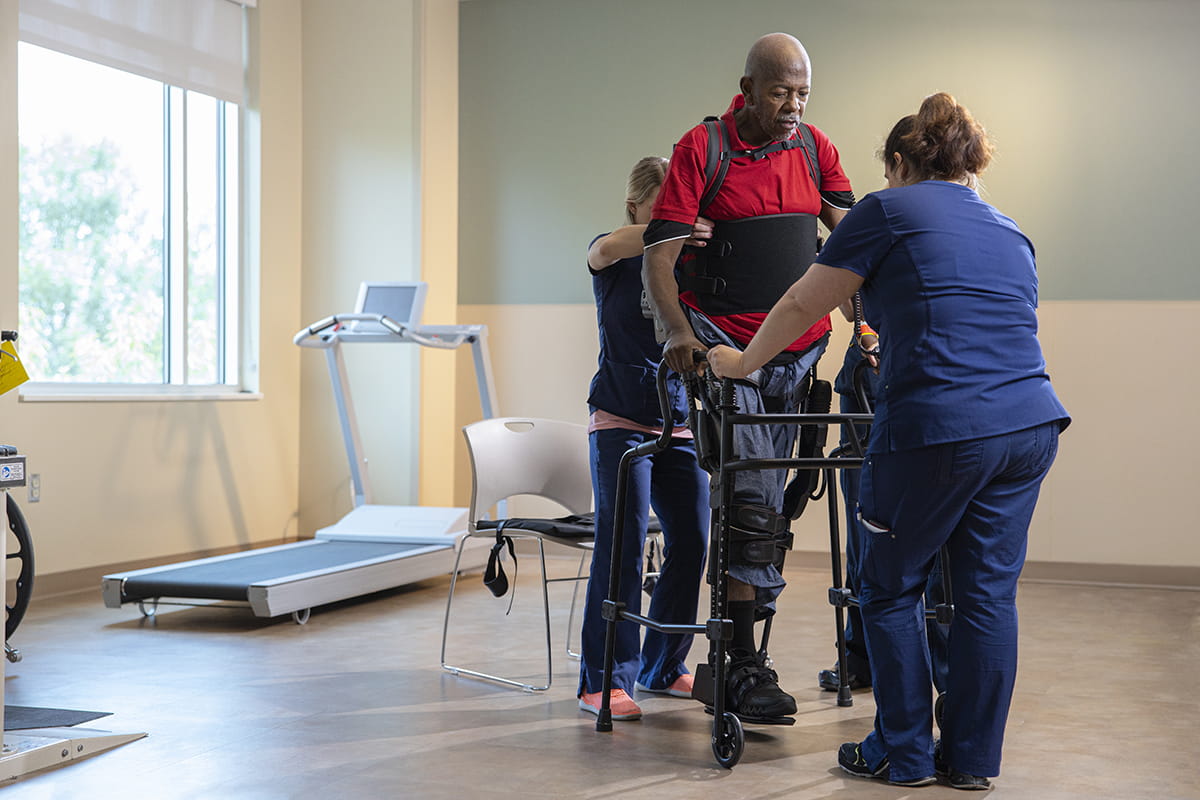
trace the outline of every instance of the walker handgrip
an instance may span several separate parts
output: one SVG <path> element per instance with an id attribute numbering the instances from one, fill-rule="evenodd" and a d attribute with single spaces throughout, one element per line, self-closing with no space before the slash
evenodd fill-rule
<path id="1" fill-rule="evenodd" d="M 16 341 L 18 338 L 18 332 L 14 330 L 4 330 L 0 332 L 0 341 Z"/>
<path id="2" fill-rule="evenodd" d="M 664 451 L 670 446 L 673 430 L 673 417 L 669 394 L 667 387 L 667 377 L 669 368 L 664 360 L 659 364 L 656 375 L 656 387 L 663 424 L 661 433 L 656 440 L 643 443 L 635 447 L 636 455 L 660 452 Z"/>

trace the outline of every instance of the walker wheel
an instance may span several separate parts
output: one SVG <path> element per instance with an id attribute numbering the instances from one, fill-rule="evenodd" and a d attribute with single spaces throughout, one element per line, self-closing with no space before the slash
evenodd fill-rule
<path id="1" fill-rule="evenodd" d="M 934 719 L 940 732 L 944 729 L 944 725 L 945 703 L 946 693 L 942 692 L 937 696 L 934 707 Z"/>
<path id="2" fill-rule="evenodd" d="M 744 730 L 739 718 L 731 712 L 725 712 L 720 720 L 714 720 L 714 730 L 712 742 L 713 753 L 719 765 L 727 769 L 731 768 L 739 762 L 743 752 L 745 740 Z"/>

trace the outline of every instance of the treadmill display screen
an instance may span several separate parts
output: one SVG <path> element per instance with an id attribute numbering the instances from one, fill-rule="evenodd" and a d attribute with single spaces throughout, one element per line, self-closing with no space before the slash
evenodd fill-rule
<path id="1" fill-rule="evenodd" d="M 426 286 L 423 282 L 401 283 L 379 283 L 365 282 L 361 285 L 355 313 L 383 314 L 400 325 L 419 325 Z M 366 332 L 383 331 L 383 326 L 373 321 L 360 321 L 354 325 L 355 330 Z"/>

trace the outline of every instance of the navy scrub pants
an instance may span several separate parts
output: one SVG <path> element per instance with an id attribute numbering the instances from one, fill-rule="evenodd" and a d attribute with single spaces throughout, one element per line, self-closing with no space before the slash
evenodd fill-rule
<path id="1" fill-rule="evenodd" d="M 660 521 L 663 531 L 663 560 L 647 616 L 663 623 L 696 624 L 700 584 L 706 555 L 709 520 L 707 474 L 699 467 L 692 441 L 675 439 L 672 447 L 660 453 L 639 457 L 630 465 L 621 556 L 621 600 L 630 612 L 641 613 L 642 556 L 650 507 Z M 606 622 L 601 615 L 601 604 L 608 596 L 618 468 L 622 453 L 656 436 L 620 428 L 593 431 L 589 436 L 591 468 L 595 503 L 596 537 L 583 620 L 580 683 L 579 694 L 602 690 Z M 628 620 L 618 624 L 612 685 L 632 695 L 635 680 L 648 688 L 663 689 L 689 671 L 684 664 L 693 639 L 691 634 L 666 635 L 646 629 L 643 643 L 639 644 L 641 626 Z"/>
<path id="2" fill-rule="evenodd" d="M 1003 736 L 1017 671 L 1017 637 L 1016 586 L 1025 558 L 1029 525 L 1042 482 L 1057 453 L 1059 424 L 1055 422 L 999 436 L 869 456 L 861 478 L 860 510 L 867 532 L 860 573 L 860 596 L 877 709 L 874 729 L 862 743 L 862 757 L 873 767 L 889 760 L 891 780 L 910 780 L 932 775 L 932 695 L 922 596 L 939 547 L 947 542 L 955 596 L 955 616 L 949 632 L 947 701 L 941 742 L 944 761 L 963 773 L 989 777 L 999 774 Z"/>
<path id="3" fill-rule="evenodd" d="M 859 469 L 842 469 L 840 473 L 840 483 L 844 500 L 846 587 L 857 596 L 860 583 L 858 573 L 866 532 L 857 517 L 861 474 Z M 848 674 L 869 677 L 869 661 L 861 613 L 857 605 L 847 608 L 845 635 Z M 928 645 L 930 649 L 933 683 L 938 693 L 945 692 L 948 672 L 947 645 L 948 627 L 928 618 L 926 624 Z M 852 341 L 834 386 L 840 397 L 840 410 L 844 413 L 860 413 L 871 410 L 861 407 L 853 383 L 853 373 L 863 357 L 856 343 Z M 931 608 L 944 601 L 940 556 L 935 559 L 925 590 L 926 608 Z M 882 382 L 881 375 L 867 368 L 864 372 L 866 384 L 865 389 L 868 402 L 873 403 Z M 839 426 L 841 433 L 840 445 L 849 445 L 849 439 L 845 426 Z M 868 426 L 858 424 L 856 431 L 860 439 L 865 436 Z"/>

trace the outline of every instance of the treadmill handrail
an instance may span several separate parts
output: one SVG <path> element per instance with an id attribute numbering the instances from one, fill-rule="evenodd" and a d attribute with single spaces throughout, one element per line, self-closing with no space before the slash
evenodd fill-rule
<path id="1" fill-rule="evenodd" d="M 456 349 L 476 335 L 479 325 L 427 326 L 410 326 L 399 323 L 384 314 L 374 313 L 346 313 L 327 317 L 298 332 L 293 338 L 294 344 L 301 347 L 326 348 L 332 346 L 334 340 L 349 341 L 356 339 L 376 341 L 396 340 L 415 343 L 423 346 L 444 349 Z M 336 327 L 354 321 L 377 322 L 385 328 L 386 332 L 361 333 L 348 328 Z M 331 327 L 335 330 L 325 334 Z"/>
<path id="2" fill-rule="evenodd" d="M 348 458 L 355 507 L 373 503 L 368 471 L 353 405 L 350 386 L 342 354 L 342 344 L 373 343 L 411 343 L 438 349 L 455 349 L 463 345 L 470 345 L 476 376 L 482 417 L 486 419 L 497 415 L 494 401 L 496 390 L 490 362 L 487 325 L 481 324 L 422 325 L 403 325 L 381 313 L 343 313 L 324 318 L 301 330 L 292 339 L 297 346 L 324 350 L 326 356 L 345 449 Z M 343 324 L 362 321 L 378 323 L 382 330 L 362 331 Z"/>

